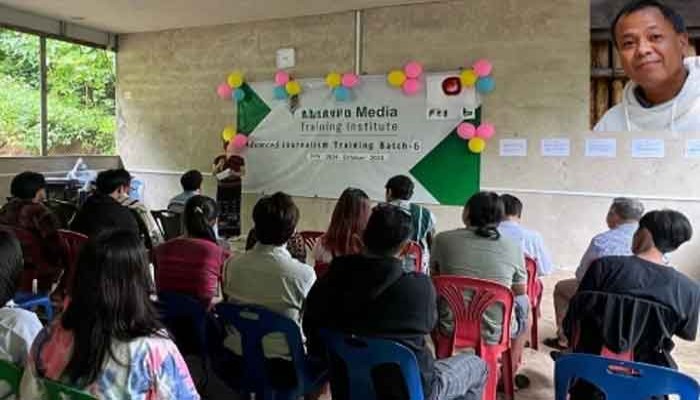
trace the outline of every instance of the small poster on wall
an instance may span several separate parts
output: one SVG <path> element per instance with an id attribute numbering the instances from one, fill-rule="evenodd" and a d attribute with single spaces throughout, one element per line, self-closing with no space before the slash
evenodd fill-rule
<path id="1" fill-rule="evenodd" d="M 477 93 L 474 87 L 468 88 L 463 88 L 458 76 L 454 74 L 433 74 L 426 77 L 427 98 L 426 101 L 426 116 L 428 120 L 467 120 L 475 118 L 475 111 L 478 106 Z"/>

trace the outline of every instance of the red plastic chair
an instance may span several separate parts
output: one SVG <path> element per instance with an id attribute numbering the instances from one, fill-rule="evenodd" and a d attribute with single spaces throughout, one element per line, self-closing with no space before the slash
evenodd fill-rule
<path id="1" fill-rule="evenodd" d="M 306 248 L 307 252 L 311 252 L 317 241 L 325 232 L 319 231 L 301 231 L 299 233 L 303 240 L 305 248 Z"/>
<path id="2" fill-rule="evenodd" d="M 415 242 L 416 241 L 411 241 L 404 249 L 400 256 L 402 259 L 407 256 L 409 256 L 413 258 L 415 262 L 415 272 L 423 272 L 422 263 L 423 255 L 423 251 L 419 243 Z"/>
<path id="3" fill-rule="evenodd" d="M 527 294 L 529 298 L 532 318 L 532 323 L 530 341 L 530 345 L 532 349 L 537 350 L 539 349 L 538 329 L 538 320 L 541 314 L 540 307 L 543 289 L 543 285 L 537 274 L 537 261 L 533 258 L 526 256 L 525 259 L 525 264 L 528 276 L 527 285 Z"/>
<path id="4" fill-rule="evenodd" d="M 78 258 L 83 245 L 88 241 L 88 237 L 80 233 L 67 230 L 59 230 L 58 232 L 68 264 L 68 268 L 61 280 L 60 285 L 66 293 L 70 293 L 76 271 Z"/>
<path id="5" fill-rule="evenodd" d="M 488 365 L 489 373 L 483 396 L 483 400 L 496 400 L 498 377 L 498 366 L 499 356 L 502 360 L 502 373 L 506 399 L 512 400 L 514 396 L 513 363 L 511 349 L 510 325 L 513 306 L 513 295 L 510 289 L 500 284 L 491 281 L 460 276 L 443 276 L 432 277 L 438 296 L 444 299 L 452 312 L 454 320 L 454 327 L 451 338 L 441 334 L 438 328 L 433 331 L 432 335 L 437 358 L 445 358 L 451 356 L 456 348 L 472 348 Z M 492 305 L 500 303 L 503 307 L 503 327 L 499 343 L 493 344 L 486 343 L 482 335 L 481 325 L 484 312 Z M 472 299 L 465 304 L 464 292 L 472 292 Z"/>
<path id="6" fill-rule="evenodd" d="M 314 266 L 314 268 L 316 275 L 317 279 L 320 278 L 325 275 L 328 271 L 330 264 L 328 263 L 321 263 L 317 262 Z"/>

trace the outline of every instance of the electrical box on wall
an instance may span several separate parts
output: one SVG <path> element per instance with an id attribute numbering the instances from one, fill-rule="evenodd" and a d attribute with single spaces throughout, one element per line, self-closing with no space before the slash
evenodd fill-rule
<path id="1" fill-rule="evenodd" d="M 294 48 L 283 48 L 277 50 L 276 55 L 276 67 L 279 69 L 291 68 L 295 66 L 295 52 Z"/>

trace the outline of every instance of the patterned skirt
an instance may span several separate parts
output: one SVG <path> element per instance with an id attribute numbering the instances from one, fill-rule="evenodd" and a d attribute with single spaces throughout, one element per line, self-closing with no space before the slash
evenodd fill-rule
<path id="1" fill-rule="evenodd" d="M 220 212 L 218 226 L 218 231 L 221 236 L 225 238 L 239 236 L 241 233 L 240 212 L 241 206 L 241 184 L 233 184 L 229 183 L 223 184 L 220 183 L 217 188 L 217 202 L 220 208 Z"/>

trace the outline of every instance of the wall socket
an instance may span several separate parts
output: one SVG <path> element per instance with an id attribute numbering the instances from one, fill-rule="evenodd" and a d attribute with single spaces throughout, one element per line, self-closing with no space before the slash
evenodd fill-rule
<path id="1" fill-rule="evenodd" d="M 277 69 L 291 68 L 295 66 L 295 52 L 294 48 L 283 48 L 277 50 L 276 55 L 276 65 Z"/>

